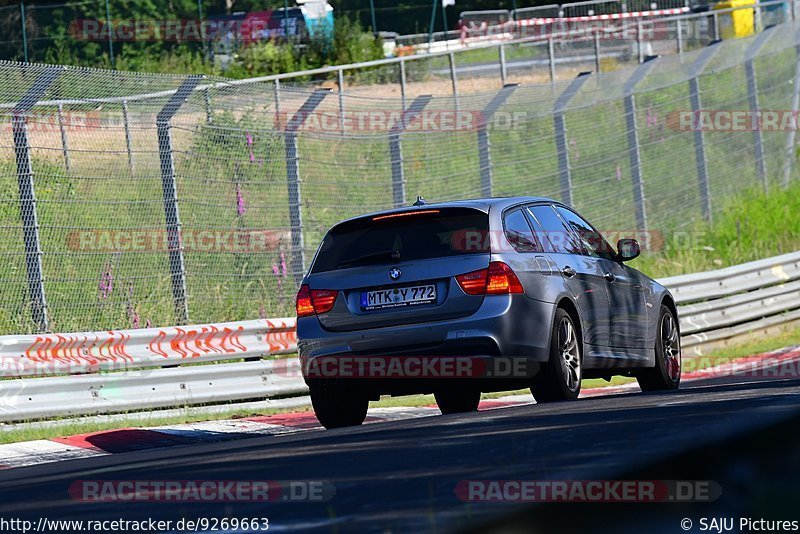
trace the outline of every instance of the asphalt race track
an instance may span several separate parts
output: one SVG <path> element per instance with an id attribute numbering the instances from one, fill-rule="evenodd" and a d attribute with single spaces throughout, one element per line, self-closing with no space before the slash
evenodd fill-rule
<path id="1" fill-rule="evenodd" d="M 800 380 L 730 378 L 696 382 L 675 394 L 623 394 L 555 404 L 511 407 L 463 415 L 437 416 L 367 425 L 358 428 L 308 432 L 201 445 L 136 452 L 0 471 L 0 512 L 3 517 L 63 519 L 179 519 L 183 517 L 269 517 L 270 531 L 290 530 L 412 532 L 464 530 L 509 532 L 524 531 L 638 531 L 682 532 L 679 522 L 686 516 L 696 522 L 700 515 L 740 515 L 795 520 L 800 496 L 796 483 L 800 458 Z M 559 503 L 535 505 L 461 502 L 453 491 L 461 480 L 514 479 L 648 479 L 701 479 L 708 476 L 722 487 L 722 497 L 711 503 L 589 504 Z M 322 480 L 335 485 L 335 495 L 329 502 L 207 503 L 89 503 L 72 500 L 67 488 L 77 480 Z"/>

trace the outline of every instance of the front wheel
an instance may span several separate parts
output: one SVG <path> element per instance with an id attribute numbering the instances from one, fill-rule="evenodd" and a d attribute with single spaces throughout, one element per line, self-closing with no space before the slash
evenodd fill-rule
<path id="1" fill-rule="evenodd" d="M 563 308 L 557 308 L 551 338 L 549 361 L 543 367 L 537 375 L 532 389 L 532 393 L 537 403 L 576 399 L 580 393 L 582 371 L 581 364 L 582 360 L 580 340 L 574 320 Z"/>
<path id="2" fill-rule="evenodd" d="M 317 385 L 310 387 L 310 395 L 313 408 L 316 416 L 321 425 L 327 429 L 361 425 L 366 417 L 369 402 L 366 396 L 347 391 L 343 387 L 333 386 Z"/>
<path id="3" fill-rule="evenodd" d="M 666 306 L 662 305 L 659 316 L 658 328 L 655 347 L 655 366 L 638 373 L 637 380 L 642 391 L 678 390 L 681 376 L 681 351 L 678 324 L 674 312 Z"/>

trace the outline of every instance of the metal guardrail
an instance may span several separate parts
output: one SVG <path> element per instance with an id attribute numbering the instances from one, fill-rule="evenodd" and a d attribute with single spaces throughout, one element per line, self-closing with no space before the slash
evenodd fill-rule
<path id="1" fill-rule="evenodd" d="M 679 311 L 684 353 L 699 355 L 712 348 L 721 346 L 743 335 L 797 321 L 800 317 L 800 252 L 796 252 L 718 270 L 667 278 L 660 281 L 674 294 Z"/>
<path id="2" fill-rule="evenodd" d="M 288 353 L 296 351 L 295 319 L 286 318 L 221 324 L 98 333 L 0 337 L 0 361 L 7 376 L 13 376 L 13 368 L 29 372 L 44 364 L 53 372 L 69 373 L 80 372 L 96 374 L 39 378 L 20 378 L 0 381 L 0 422 L 153 409 L 306 395 L 307 389 L 300 374 L 299 361 L 295 358 L 161 368 L 181 364 L 257 357 Z M 719 270 L 660 279 L 672 292 L 679 308 L 684 356 L 701 355 L 703 351 L 749 333 L 800 321 L 800 251 Z M 124 372 L 98 373 L 110 369 L 128 369 Z"/>
<path id="3" fill-rule="evenodd" d="M 199 363 L 296 353 L 295 318 L 280 318 L 178 327 L 155 328 L 83 333 L 0 336 L 0 377 L 45 376 L 63 374 L 79 374 L 174 366 L 189 362 Z"/>

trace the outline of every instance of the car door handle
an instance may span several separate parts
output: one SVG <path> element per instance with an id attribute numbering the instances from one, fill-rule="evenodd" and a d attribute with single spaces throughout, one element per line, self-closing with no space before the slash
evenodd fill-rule
<path id="1" fill-rule="evenodd" d="M 562 272 L 565 276 L 570 278 L 576 275 L 577 274 L 576 270 L 569 266 L 565 266 L 562 270 Z"/>
<path id="2" fill-rule="evenodd" d="M 607 281 L 611 282 L 615 281 L 616 278 L 615 277 L 612 273 L 605 273 L 604 276 Z"/>

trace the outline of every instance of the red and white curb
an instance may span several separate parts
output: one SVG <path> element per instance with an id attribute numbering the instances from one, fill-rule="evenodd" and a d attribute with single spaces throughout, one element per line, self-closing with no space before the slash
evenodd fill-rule
<path id="1" fill-rule="evenodd" d="M 277 435 L 322 429 L 313 413 L 308 411 L 273 415 L 142 428 L 123 428 L 57 438 L 0 445 L 0 470 L 46 463 L 164 447 L 240 439 L 265 435 Z M 790 347 L 772 352 L 738 359 L 702 370 L 683 372 L 682 383 L 729 376 L 762 376 L 766 378 L 800 377 L 800 347 Z M 433 406 L 417 407 L 370 408 L 365 424 L 384 422 L 440 415 L 439 409 Z M 479 410 L 489 410 L 534 403 L 529 395 L 515 395 L 481 401 Z M 581 397 L 593 397 L 635 392 L 639 390 L 636 383 L 582 390 Z"/>

